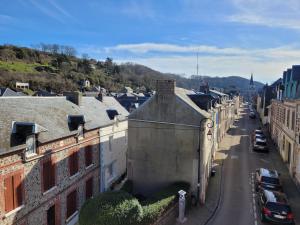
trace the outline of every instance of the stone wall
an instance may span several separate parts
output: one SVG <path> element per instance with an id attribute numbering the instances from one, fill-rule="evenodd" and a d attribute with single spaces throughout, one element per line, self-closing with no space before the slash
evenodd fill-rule
<path id="1" fill-rule="evenodd" d="M 55 202 L 56 212 L 56 220 L 58 224 L 66 224 L 66 198 L 68 193 L 77 188 L 77 207 L 79 210 L 85 200 L 85 183 L 88 178 L 93 177 L 93 194 L 96 195 L 99 190 L 99 172 L 100 168 L 99 163 L 99 134 L 97 129 L 86 133 L 84 138 L 78 141 L 77 137 L 70 137 L 42 145 L 38 147 L 38 155 L 26 161 L 22 161 L 21 152 L 15 153 L 10 155 L 2 156 L 0 160 L 0 225 L 20 224 L 33 225 L 39 224 L 40 225 L 46 224 L 46 212 Z M 5 214 L 4 207 L 4 178 L 8 173 L 12 173 L 17 171 L 22 171 L 23 181 L 23 206 L 19 209 Z M 42 161 L 50 157 L 56 164 L 56 186 L 43 193 L 42 186 Z M 79 151 L 79 172 L 74 176 L 70 177 L 69 172 L 69 164 L 68 157 L 72 151 Z M 93 164 L 86 168 L 85 163 L 84 146 L 93 145 Z"/>

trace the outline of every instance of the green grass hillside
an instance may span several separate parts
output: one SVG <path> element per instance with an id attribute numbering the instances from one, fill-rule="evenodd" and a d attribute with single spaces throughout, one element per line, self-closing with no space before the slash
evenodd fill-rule
<path id="1" fill-rule="evenodd" d="M 108 58 L 104 61 L 99 61 L 85 57 L 79 58 L 75 56 L 76 49 L 68 46 L 50 45 L 44 45 L 38 49 L 27 48 L 8 45 L 2 45 L 0 48 L 0 86 L 15 87 L 15 81 L 29 82 L 30 86 L 33 91 L 41 89 L 52 91 L 59 93 L 65 91 L 78 90 L 80 87 L 80 81 L 87 79 L 95 86 L 101 86 L 111 91 L 120 91 L 124 86 L 128 86 L 135 88 L 144 86 L 147 90 L 151 90 L 155 89 L 155 80 L 160 79 L 175 79 L 179 87 L 198 90 L 200 83 L 200 79 L 182 77 L 177 75 L 161 73 L 141 65 L 128 63 L 119 65 L 115 64 L 112 59 Z M 239 77 L 204 77 L 211 85 L 221 88 L 232 86 L 234 81 L 241 90 L 248 88 L 249 80 Z M 256 85 L 261 88 L 262 84 L 257 82 Z"/>

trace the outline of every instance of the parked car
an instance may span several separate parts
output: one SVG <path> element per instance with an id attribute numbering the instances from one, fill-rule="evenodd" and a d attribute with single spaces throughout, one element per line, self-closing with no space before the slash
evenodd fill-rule
<path id="1" fill-rule="evenodd" d="M 262 189 L 273 190 L 278 191 L 282 191 L 282 186 L 280 181 L 279 174 L 276 170 L 271 170 L 263 168 L 259 168 L 261 169 L 257 169 L 255 175 L 255 190 L 258 191 Z"/>
<path id="2" fill-rule="evenodd" d="M 269 148 L 268 148 L 266 139 L 262 139 L 258 137 L 255 137 L 254 139 L 253 146 L 253 150 L 256 151 L 261 151 L 268 152 L 269 150 Z"/>
<path id="3" fill-rule="evenodd" d="M 263 134 L 259 134 L 255 133 L 254 136 L 254 137 L 259 139 L 267 141 L 266 140 L 266 136 Z"/>
<path id="4" fill-rule="evenodd" d="M 254 119 L 256 118 L 256 115 L 253 111 L 249 113 L 249 118 Z"/>
<path id="5" fill-rule="evenodd" d="M 283 193 L 267 190 L 261 190 L 257 195 L 258 208 L 260 212 L 260 217 L 262 222 L 270 222 L 279 224 L 283 225 L 284 224 L 295 224 L 294 219 L 294 217 L 290 207 L 287 201 L 286 197 Z"/>

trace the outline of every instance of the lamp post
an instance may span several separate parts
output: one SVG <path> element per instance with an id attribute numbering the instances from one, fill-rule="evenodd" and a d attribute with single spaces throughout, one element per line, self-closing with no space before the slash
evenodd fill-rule
<path id="1" fill-rule="evenodd" d="M 201 132 L 206 130 L 204 128 L 202 131 L 202 125 L 206 120 L 210 120 L 211 122 L 207 124 L 207 126 L 209 129 L 213 127 L 214 125 L 214 121 L 212 119 L 208 118 L 204 118 L 200 120 L 199 133 L 198 152 L 198 170 L 197 187 L 197 199 L 196 203 L 198 203 L 200 196 L 200 184 L 202 179 L 203 173 L 203 171 L 201 169 L 201 161 L 200 161 L 203 157 L 203 151 L 201 151 Z M 210 136 L 211 138 L 212 134 L 210 130 L 209 131 L 207 135 L 208 137 Z"/>

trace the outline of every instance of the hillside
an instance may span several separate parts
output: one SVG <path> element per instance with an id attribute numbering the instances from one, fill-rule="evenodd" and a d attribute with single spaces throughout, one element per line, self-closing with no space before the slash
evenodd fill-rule
<path id="1" fill-rule="evenodd" d="M 15 81 L 30 82 L 30 88 L 34 91 L 41 89 L 60 93 L 63 91 L 78 90 L 80 87 L 80 80 L 89 79 L 92 85 L 103 87 L 111 91 L 119 91 L 125 86 L 130 86 L 133 88 L 144 86 L 148 90 L 155 89 L 155 80 L 169 78 L 176 79 L 177 86 L 197 90 L 199 87 L 200 81 L 199 77 L 186 78 L 178 75 L 162 73 L 151 69 L 142 65 L 128 63 L 119 65 L 115 64 L 112 59 L 108 58 L 104 61 L 99 61 L 92 59 L 85 55 L 81 58 L 76 57 L 76 50 L 70 46 L 48 45 L 41 45 L 35 49 L 8 45 L 0 46 L 0 86 L 6 86 L 14 88 Z M 204 76 L 203 79 L 208 82 L 211 86 L 221 88 L 226 88 L 234 85 L 242 90 L 248 88 L 249 80 L 239 77 L 212 77 Z M 261 83 L 256 82 L 257 87 L 262 87 Z"/>

